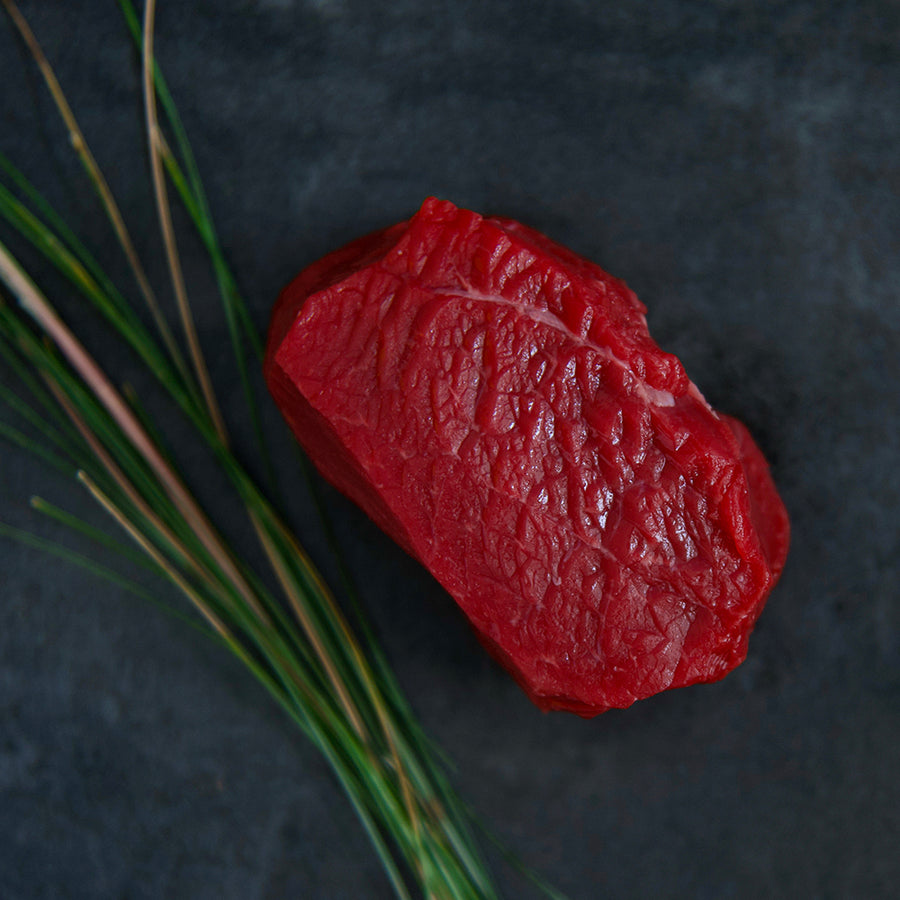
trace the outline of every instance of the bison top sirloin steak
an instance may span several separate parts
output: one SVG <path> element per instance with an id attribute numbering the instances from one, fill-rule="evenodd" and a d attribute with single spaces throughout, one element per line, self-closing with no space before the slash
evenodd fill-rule
<path id="1" fill-rule="evenodd" d="M 645 308 L 627 287 L 592 263 L 515 221 L 481 216 L 431 198 L 411 220 L 358 240 L 307 268 L 285 289 L 273 313 L 266 360 L 267 382 L 283 414 L 321 472 L 432 572 L 460 605 L 488 649 L 509 669 L 538 706 L 590 716 L 670 688 L 721 678 L 745 658 L 750 631 L 784 565 L 789 522 L 761 454 L 740 422 L 712 411 L 675 357 L 660 350 L 647 333 Z"/>

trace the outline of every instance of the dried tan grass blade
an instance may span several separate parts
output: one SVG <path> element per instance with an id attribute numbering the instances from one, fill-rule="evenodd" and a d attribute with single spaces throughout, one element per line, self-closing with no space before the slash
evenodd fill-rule
<path id="1" fill-rule="evenodd" d="M 320 639 L 316 630 L 309 618 L 302 602 L 297 593 L 295 584 L 287 571 L 264 526 L 252 510 L 250 514 L 256 531 L 269 559 L 271 565 L 290 603 L 292 609 L 307 636 L 329 679 L 355 731 L 364 740 L 367 732 L 360 716 Z"/>
<path id="2" fill-rule="evenodd" d="M 223 443 L 227 444 L 227 434 L 198 338 L 188 298 L 174 233 L 161 154 L 161 139 L 156 106 L 156 93 L 153 80 L 153 48 L 156 0 L 147 0 L 144 17 L 143 70 L 143 90 L 151 169 L 157 210 L 173 286 L 181 320 L 195 372 L 207 407 L 217 432 Z"/>
<path id="3" fill-rule="evenodd" d="M 335 601 L 330 589 L 292 533 L 277 522 L 279 532 L 297 558 L 301 559 L 309 570 L 320 595 L 328 607 L 333 619 L 340 629 L 346 646 L 352 654 L 358 670 L 362 676 L 388 746 L 400 784 L 404 803 L 410 818 L 416 840 L 421 834 L 421 823 L 417 805 L 414 799 L 414 791 L 401 761 L 390 718 L 370 667 L 342 612 Z M 296 600 L 289 595 L 296 614 L 303 622 L 304 618 Z M 304 622 L 305 630 L 311 631 Z"/>
<path id="4" fill-rule="evenodd" d="M 133 524 L 125 515 L 82 469 L 78 471 L 78 478 L 97 501 L 131 537 L 143 551 L 189 599 L 212 627 L 229 643 L 233 642 L 233 638 L 224 625 L 192 587 L 156 548 Z"/>
<path id="5" fill-rule="evenodd" d="M 202 565 L 183 543 L 158 516 L 140 495 L 85 422 L 57 385 L 51 378 L 45 377 L 44 382 L 58 403 L 65 412 L 99 461 L 135 508 L 169 544 L 207 585 L 215 589 L 216 585 L 215 577 L 206 567 Z"/>
<path id="6" fill-rule="evenodd" d="M 105 210 L 127 259 L 139 288 L 169 353 L 176 365 L 181 365 L 181 354 L 148 280 L 118 206 L 106 180 L 84 136 L 52 68 L 28 23 L 13 0 L 0 0 L 12 20 L 38 67 L 68 131 L 72 147 L 81 160 L 95 185 Z"/>
<path id="7" fill-rule="evenodd" d="M 0 244 L 0 276 L 18 298 L 21 305 L 55 344 L 121 428 L 126 437 L 144 458 L 158 478 L 163 488 L 217 564 L 261 621 L 268 622 L 268 618 L 213 527 L 190 493 L 156 447 L 129 407 L 97 364 L 44 298 L 42 294 L 2 244 Z"/>

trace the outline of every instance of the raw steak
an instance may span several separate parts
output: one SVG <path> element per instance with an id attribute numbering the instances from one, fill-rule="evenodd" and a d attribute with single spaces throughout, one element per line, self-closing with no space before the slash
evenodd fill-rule
<path id="1" fill-rule="evenodd" d="M 749 633 L 785 562 L 789 523 L 763 458 L 743 425 L 710 409 L 676 357 L 661 351 L 647 333 L 645 308 L 625 285 L 595 265 L 515 221 L 481 216 L 431 198 L 412 219 L 352 243 L 310 266 L 284 291 L 273 313 L 266 362 L 267 382 L 287 421 L 322 473 L 433 573 L 465 612 L 485 646 L 507 667 L 538 706 L 589 716 L 674 687 L 721 678 L 745 658 Z"/>

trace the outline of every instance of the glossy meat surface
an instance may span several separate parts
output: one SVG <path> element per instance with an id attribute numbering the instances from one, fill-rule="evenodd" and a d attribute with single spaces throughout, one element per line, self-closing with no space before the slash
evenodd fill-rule
<path id="1" fill-rule="evenodd" d="M 265 367 L 270 390 L 295 433 L 321 471 L 436 576 L 467 615 L 485 646 L 508 668 L 538 705 L 592 715 L 677 686 L 720 678 L 744 659 L 750 631 L 783 566 L 788 544 L 788 521 L 763 459 L 743 425 L 712 412 L 675 357 L 660 350 L 647 333 L 643 306 L 622 281 L 515 221 L 484 218 L 439 200 L 428 200 L 412 220 L 357 241 L 308 268 L 285 290 L 273 313 Z"/>

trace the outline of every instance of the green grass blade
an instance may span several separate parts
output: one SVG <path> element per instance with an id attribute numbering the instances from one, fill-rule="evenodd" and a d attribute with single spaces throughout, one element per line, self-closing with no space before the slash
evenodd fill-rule
<path id="1" fill-rule="evenodd" d="M 38 496 L 34 496 L 30 499 L 32 508 L 49 518 L 63 525 L 68 529 L 78 533 L 99 545 L 125 559 L 130 563 L 158 574 L 158 568 L 152 564 L 146 555 L 111 537 L 106 532 L 91 525 L 85 521 Z"/>
<path id="2" fill-rule="evenodd" d="M 41 459 L 48 465 L 65 475 L 71 476 L 75 470 L 75 465 L 49 450 L 33 438 L 0 420 L 0 437 L 8 442 L 21 448 Z"/>
<path id="3" fill-rule="evenodd" d="M 51 443 L 72 455 L 73 446 L 71 441 L 66 439 L 61 432 L 51 425 L 30 406 L 4 385 L 0 382 L 0 401 L 2 401 L 40 433 L 44 439 L 48 439 Z"/>
<path id="4" fill-rule="evenodd" d="M 51 229 L 22 204 L 5 188 L 0 185 L 0 215 L 21 235 L 25 238 L 90 302 L 94 305 L 146 364 L 148 368 L 171 394 L 190 417 L 196 417 L 204 414 L 197 386 L 192 380 L 183 378 L 172 365 L 130 306 L 116 290 L 111 296 L 101 285 L 109 281 L 105 277 L 99 283 L 80 259 L 67 248 Z"/>
<path id="5" fill-rule="evenodd" d="M 250 317 L 248 309 L 221 248 L 193 151 L 170 91 L 155 58 L 152 62 L 153 84 L 186 171 L 186 177 L 173 153 L 164 146 L 162 153 L 167 172 L 210 257 L 225 312 L 231 342 L 253 431 L 268 484 L 274 489 L 276 479 L 249 374 L 244 344 L 248 343 L 258 362 L 262 361 L 262 344 L 259 334 Z M 142 25 L 131 0 L 117 0 L 139 52 L 143 43 Z"/>
<path id="6" fill-rule="evenodd" d="M 30 547 L 57 558 L 88 572 L 93 576 L 109 583 L 125 591 L 182 623 L 198 630 L 206 636 L 217 640 L 217 636 L 201 623 L 172 606 L 159 600 L 153 593 L 112 569 L 97 563 L 89 557 L 67 548 L 55 541 L 47 540 L 22 529 L 16 528 L 0 521 L 0 536 Z"/>
<path id="7" fill-rule="evenodd" d="M 31 204 L 32 209 L 36 210 L 36 218 L 43 219 L 48 231 L 57 235 L 63 243 L 71 250 L 75 257 L 90 274 L 106 295 L 113 300 L 117 308 L 135 318 L 133 309 L 93 256 L 65 221 L 22 172 L 16 168 L 4 154 L 0 151 L 0 168 L 21 193 Z"/>

